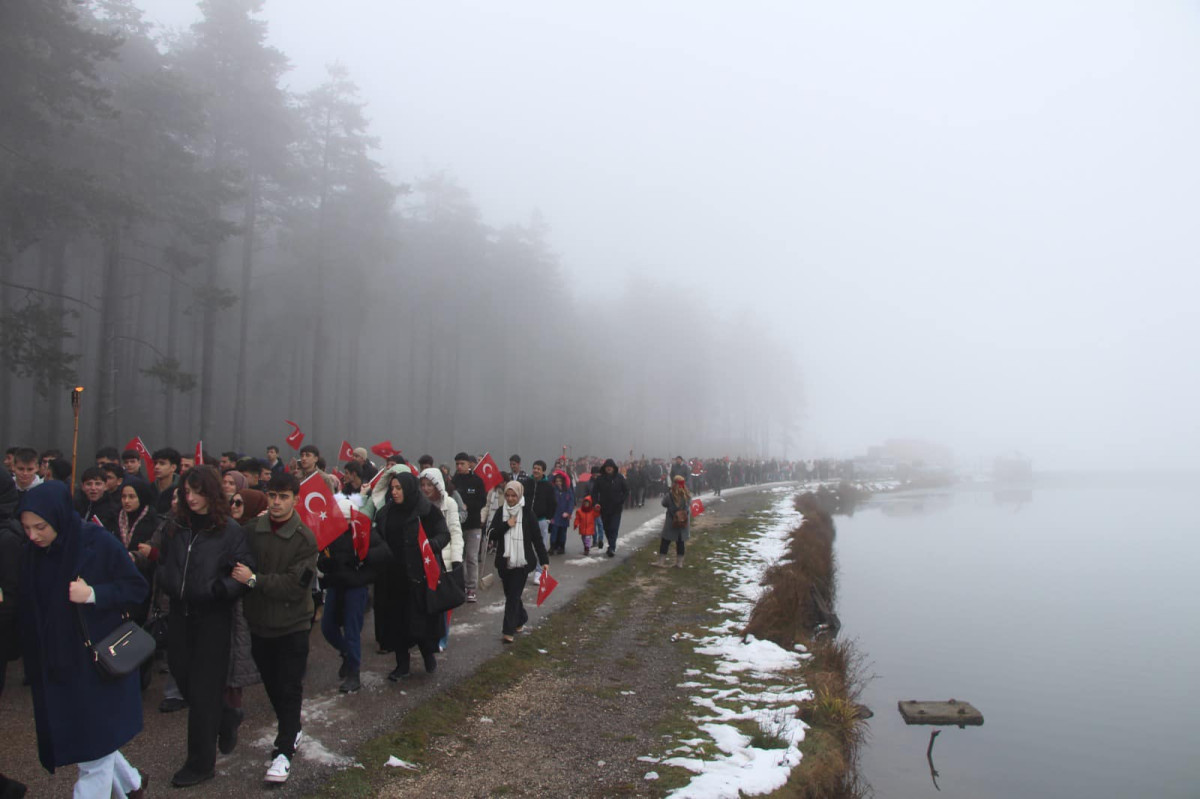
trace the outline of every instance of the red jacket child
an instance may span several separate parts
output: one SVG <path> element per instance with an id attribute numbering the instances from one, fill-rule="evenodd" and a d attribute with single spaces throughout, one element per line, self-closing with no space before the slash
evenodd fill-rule
<path id="1" fill-rule="evenodd" d="M 580 508 L 576 510 L 573 524 L 574 528 L 578 530 L 580 535 L 586 538 L 595 535 L 595 525 L 596 521 L 599 516 L 599 511 L 594 505 L 591 497 L 585 497 L 582 502 Z"/>

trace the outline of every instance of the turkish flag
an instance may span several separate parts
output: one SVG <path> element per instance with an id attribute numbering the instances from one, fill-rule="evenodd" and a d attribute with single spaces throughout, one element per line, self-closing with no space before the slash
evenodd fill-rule
<path id="1" fill-rule="evenodd" d="M 302 522 L 314 533 L 318 549 L 324 549 L 346 530 L 348 523 L 325 481 L 319 472 L 315 472 L 302 482 L 297 499 Z"/>
<path id="2" fill-rule="evenodd" d="M 495 487 L 501 484 L 503 480 L 500 470 L 492 457 L 487 452 L 474 469 L 474 473 L 482 479 L 486 491 L 490 491 Z"/>
<path id="3" fill-rule="evenodd" d="M 539 580 L 536 605 L 540 607 L 558 585 L 558 581 L 553 578 L 547 571 L 543 570 L 542 574 Z"/>
<path id="4" fill-rule="evenodd" d="M 698 498 L 692 500 L 690 506 L 691 514 L 693 517 L 701 515 L 705 511 L 705 507 L 702 501 Z"/>
<path id="5" fill-rule="evenodd" d="M 202 445 L 202 441 L 198 441 L 195 449 L 194 460 L 194 465 L 203 465 L 204 462 L 203 457 Z"/>
<path id="6" fill-rule="evenodd" d="M 434 551 L 428 540 L 422 524 L 418 519 L 418 541 L 426 577 L 427 585 L 430 590 L 436 590 L 440 574 L 440 568 Z"/>
<path id="7" fill-rule="evenodd" d="M 353 449 L 347 441 L 343 440 L 336 460 L 344 462 L 354 460 L 354 454 Z"/>
<path id="8" fill-rule="evenodd" d="M 372 522 L 368 516 L 352 506 L 349 523 L 351 528 L 354 548 L 360 562 L 365 561 L 369 550 L 369 539 Z"/>
<path id="9" fill-rule="evenodd" d="M 378 455 L 383 458 L 389 458 L 393 455 L 400 453 L 400 450 L 394 449 L 389 439 L 388 441 L 381 442 L 371 447 L 370 451 Z"/>
<path id="10" fill-rule="evenodd" d="M 146 480 L 153 480 L 153 461 L 150 451 L 139 436 L 130 440 L 125 446 L 124 450 L 136 450 L 146 466 Z"/>
<path id="11" fill-rule="evenodd" d="M 292 432 L 287 435 L 285 439 L 288 445 L 297 451 L 301 446 L 304 438 L 304 434 L 300 429 L 299 425 L 289 420 L 285 420 L 285 423 L 293 428 Z"/>

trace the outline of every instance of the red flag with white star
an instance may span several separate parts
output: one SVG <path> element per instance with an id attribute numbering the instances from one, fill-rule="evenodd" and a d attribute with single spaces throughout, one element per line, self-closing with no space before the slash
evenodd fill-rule
<path id="1" fill-rule="evenodd" d="M 139 436 L 137 436 L 129 441 L 125 446 L 125 450 L 136 450 L 146 467 L 146 478 L 148 482 L 154 480 L 153 461 L 149 449 Z"/>
<path id="2" fill-rule="evenodd" d="M 354 460 L 354 454 L 353 449 L 348 441 L 343 440 L 339 452 L 337 459 L 340 462 L 346 462 Z"/>
<path id="3" fill-rule="evenodd" d="M 352 507 L 349 521 L 352 533 L 353 546 L 360 562 L 365 561 L 369 550 L 369 539 L 372 522 L 368 516 L 357 509 Z"/>
<path id="4" fill-rule="evenodd" d="M 501 484 L 503 480 L 500 470 L 491 455 L 487 452 L 474 469 L 474 473 L 482 479 L 486 491 L 490 491 L 495 487 Z"/>
<path id="5" fill-rule="evenodd" d="M 436 590 L 440 574 L 440 568 L 434 550 L 429 542 L 421 522 L 418 519 L 418 541 L 428 588 L 432 590 Z"/>
<path id="6" fill-rule="evenodd" d="M 558 581 L 551 577 L 548 571 L 543 570 L 542 574 L 539 580 L 536 605 L 540 607 L 558 585 Z"/>
<path id="7" fill-rule="evenodd" d="M 315 534 L 317 549 L 324 549 L 347 529 L 348 522 L 333 496 L 331 491 L 319 472 L 315 472 L 302 482 L 297 496 L 298 508 L 302 522 Z"/>
<path id="8" fill-rule="evenodd" d="M 691 514 L 693 517 L 701 515 L 705 511 L 705 507 L 702 501 L 698 498 L 692 500 L 690 506 Z"/>

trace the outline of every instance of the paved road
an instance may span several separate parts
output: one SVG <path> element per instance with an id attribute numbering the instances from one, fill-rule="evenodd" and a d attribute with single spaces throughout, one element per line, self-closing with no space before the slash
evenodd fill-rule
<path id="1" fill-rule="evenodd" d="M 275 734 L 274 716 L 260 685 L 245 689 L 245 720 L 236 752 L 218 758 L 216 779 L 178 794 L 197 797 L 239 797 L 266 790 L 274 796 L 297 796 L 313 792 L 337 769 L 354 767 L 354 755 L 362 743 L 394 728 L 407 711 L 472 674 L 476 667 L 501 650 L 500 631 L 504 598 L 498 582 L 479 595 L 479 603 L 455 610 L 448 651 L 439 656 L 439 668 L 432 677 L 423 674 L 418 654 L 413 656 L 413 677 L 396 685 L 387 681 L 385 676 L 395 665 L 393 656 L 376 654 L 372 615 L 364 623 L 362 691 L 348 695 L 337 693 L 339 659 L 317 629 L 313 629 L 303 714 L 304 738 L 287 785 L 270 789 L 262 782 Z M 534 625 L 569 602 L 592 578 L 614 567 L 660 533 L 663 508 L 649 500 L 645 507 L 624 510 L 617 557 L 583 556 L 579 536 L 568 535 L 568 554 L 552 559 L 552 572 L 561 584 L 541 608 L 535 608 L 536 591 L 531 582 L 524 597 Z M 28 783 L 33 797 L 69 796 L 78 770 L 71 766 L 48 776 L 37 762 L 29 691 L 20 686 L 19 664 L 11 664 L 7 690 L 0 703 L 0 772 Z M 156 793 L 175 792 L 169 786 L 171 776 L 182 764 L 185 756 L 186 712 L 162 714 L 157 711 L 164 675 L 157 675 L 145 695 L 143 733 L 122 750 L 133 765 L 149 774 Z M 725 490 L 728 495 L 769 488 L 781 483 Z M 702 498 L 718 512 L 719 502 L 706 495 Z"/>

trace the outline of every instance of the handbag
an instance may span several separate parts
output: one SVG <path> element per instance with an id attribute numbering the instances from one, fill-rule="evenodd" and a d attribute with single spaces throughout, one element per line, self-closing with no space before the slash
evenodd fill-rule
<path id="1" fill-rule="evenodd" d="M 92 654 L 94 665 L 103 676 L 115 679 L 122 678 L 138 670 L 142 664 L 153 655 L 156 649 L 155 639 L 125 613 L 122 614 L 122 622 L 112 631 L 101 640 L 93 644 L 89 635 L 81 608 L 76 607 L 77 618 L 84 640 L 84 644 Z"/>
<path id="2" fill-rule="evenodd" d="M 682 529 L 688 527 L 688 511 L 681 509 L 674 511 L 672 518 L 672 526 L 677 529 Z"/>
<path id="3" fill-rule="evenodd" d="M 438 613 L 452 610 L 464 604 L 466 599 L 465 588 L 465 580 L 462 563 L 456 563 L 452 569 L 441 572 L 436 589 L 426 588 L 426 608 L 428 613 Z"/>

